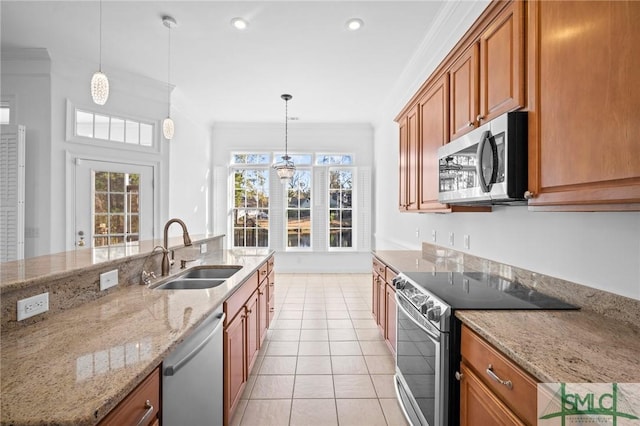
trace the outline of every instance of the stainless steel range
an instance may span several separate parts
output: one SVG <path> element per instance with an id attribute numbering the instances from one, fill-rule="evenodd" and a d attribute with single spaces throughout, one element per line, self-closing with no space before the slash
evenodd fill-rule
<path id="1" fill-rule="evenodd" d="M 493 275 L 471 272 L 444 272 L 440 273 L 402 273 L 395 278 L 397 313 L 396 391 L 407 419 L 415 426 L 455 425 L 459 424 L 459 384 L 455 377 L 455 371 L 460 361 L 460 323 L 453 314 L 459 309 L 487 310 L 578 309 L 572 305 L 543 294 L 517 283 Z"/>

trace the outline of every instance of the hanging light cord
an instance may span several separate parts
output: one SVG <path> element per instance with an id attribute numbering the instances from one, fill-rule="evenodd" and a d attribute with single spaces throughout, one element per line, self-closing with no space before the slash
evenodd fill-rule
<path id="1" fill-rule="evenodd" d="M 288 100 L 285 100 L 285 160 L 289 160 L 288 151 Z"/>
<path id="2" fill-rule="evenodd" d="M 169 31 L 168 36 L 168 79 L 167 83 L 168 99 L 168 117 L 170 117 L 170 85 L 171 65 L 170 67 L 171 61 L 171 23 L 169 23 L 168 28 Z"/>
<path id="3" fill-rule="evenodd" d="M 102 72 L 101 68 L 102 60 L 101 62 L 102 52 L 102 0 L 100 0 L 99 5 L 99 15 L 100 19 L 99 26 L 99 71 Z"/>

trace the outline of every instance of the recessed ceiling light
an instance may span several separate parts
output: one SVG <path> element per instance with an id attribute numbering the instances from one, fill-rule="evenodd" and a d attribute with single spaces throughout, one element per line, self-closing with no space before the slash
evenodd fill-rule
<path id="1" fill-rule="evenodd" d="M 356 31 L 360 29 L 361 29 L 364 24 L 363 20 L 358 18 L 353 18 L 349 20 L 348 20 L 346 24 L 347 29 L 351 31 Z"/>
<path id="2" fill-rule="evenodd" d="M 235 28 L 239 30 L 245 30 L 248 26 L 249 25 L 247 21 L 242 18 L 238 17 L 231 19 L 231 25 Z"/>

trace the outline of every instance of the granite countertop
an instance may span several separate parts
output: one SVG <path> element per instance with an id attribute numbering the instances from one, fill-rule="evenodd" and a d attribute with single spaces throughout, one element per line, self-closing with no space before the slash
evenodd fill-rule
<path id="1" fill-rule="evenodd" d="M 2 334 L 1 393 L 1 425 L 18 425 L 54 424 L 63 425 L 94 425 L 120 402 L 144 378 L 160 364 L 168 353 L 188 336 L 202 321 L 245 281 L 272 252 L 265 250 L 249 252 L 224 250 L 207 255 L 202 263 L 220 265 L 242 265 L 242 269 L 220 286 L 202 290 L 155 290 L 139 285 L 122 286 L 105 296 L 72 309 L 65 310 L 46 320 Z M 173 270 L 174 275 L 185 271 Z"/>
<path id="2" fill-rule="evenodd" d="M 455 313 L 461 321 L 518 364 L 540 382 L 595 382 L 640 383 L 640 325 L 637 320 L 637 312 L 627 316 L 622 312 L 612 311 L 608 316 L 584 306 L 588 304 L 618 304 L 622 310 L 629 309 L 636 311 L 640 302 L 592 289 L 581 303 L 575 296 L 583 294 L 575 289 L 575 284 L 562 288 L 554 281 L 554 296 L 562 298 L 564 291 L 572 293 L 567 295 L 568 301 L 583 307 L 578 311 L 501 311 L 460 310 Z M 435 249 L 427 257 L 422 251 L 377 251 L 373 254 L 399 272 L 432 272 L 478 270 L 484 267 L 446 249 Z M 522 271 L 513 272 L 509 266 L 498 265 L 498 270 L 503 269 L 518 276 L 523 275 Z"/>

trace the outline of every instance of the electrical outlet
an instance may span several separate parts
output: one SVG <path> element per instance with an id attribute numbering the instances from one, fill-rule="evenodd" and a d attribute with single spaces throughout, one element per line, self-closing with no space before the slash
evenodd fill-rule
<path id="1" fill-rule="evenodd" d="M 465 234 L 463 238 L 464 238 L 464 248 L 466 249 L 470 249 L 470 236 L 466 234 Z"/>
<path id="2" fill-rule="evenodd" d="M 419 238 L 420 236 L 420 229 L 418 228 L 416 228 L 416 237 Z"/>
<path id="3" fill-rule="evenodd" d="M 455 233 L 451 232 L 449 234 L 449 243 L 452 247 L 454 244 L 454 234 Z"/>
<path id="4" fill-rule="evenodd" d="M 436 230 L 434 229 L 432 229 L 431 234 L 431 238 L 432 242 L 436 242 Z"/>
<path id="5" fill-rule="evenodd" d="M 118 285 L 118 270 L 116 269 L 111 271 L 100 274 L 100 290 L 103 291 L 114 286 Z"/>
<path id="6" fill-rule="evenodd" d="M 200 254 L 204 254 L 207 253 L 207 243 L 204 243 L 200 244 Z"/>
<path id="7" fill-rule="evenodd" d="M 23 299 L 17 301 L 17 320 L 20 321 L 25 319 L 47 311 L 49 310 L 49 293 L 47 292 Z"/>

